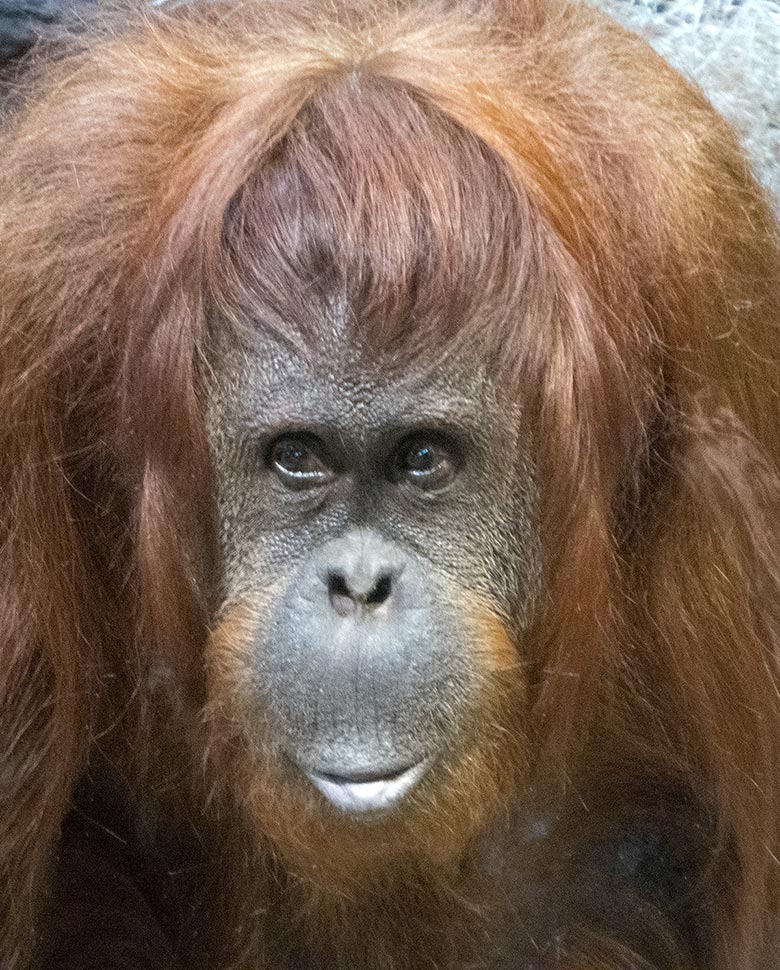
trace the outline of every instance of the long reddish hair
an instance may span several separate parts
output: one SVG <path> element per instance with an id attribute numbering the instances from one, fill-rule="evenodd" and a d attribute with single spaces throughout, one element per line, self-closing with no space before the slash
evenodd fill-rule
<path id="1" fill-rule="evenodd" d="M 0 150 L 0 652 L 0 736 L 3 740 L 0 882 L 9 887 L 0 950 L 9 969 L 25 966 L 58 832 L 76 781 L 107 737 L 149 738 L 155 717 L 150 670 L 172 671 L 182 694 L 197 698 L 208 621 L 207 580 L 211 548 L 210 463 L 202 416 L 216 318 L 231 326 L 256 296 L 292 309 L 304 259 L 296 264 L 296 219 L 310 218 L 352 270 L 356 333 L 399 356 L 479 340 L 526 417 L 533 437 L 543 518 L 544 593 L 528 644 L 535 770 L 550 783 L 638 763 L 652 776 L 682 778 L 706 807 L 730 868 L 730 895 L 712 932 L 712 968 L 756 967 L 774 899 L 780 801 L 780 717 L 776 658 L 780 603 L 780 367 L 780 265 L 776 228 L 731 133 L 698 93 L 637 40 L 592 11 L 527 0 L 475 9 L 463 3 L 341 4 L 328 18 L 317 4 L 207 4 L 103 18 L 64 56 L 41 66 L 32 92 L 7 123 Z M 149 742 L 135 740 L 133 771 L 142 776 Z"/>

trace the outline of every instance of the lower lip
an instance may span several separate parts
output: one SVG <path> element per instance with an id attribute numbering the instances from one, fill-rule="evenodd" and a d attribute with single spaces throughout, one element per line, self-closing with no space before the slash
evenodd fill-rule
<path id="1" fill-rule="evenodd" d="M 335 807 L 346 813 L 357 815 L 388 810 L 396 805 L 421 780 L 430 763 L 426 760 L 390 777 L 366 781 L 355 781 L 330 775 L 323 775 L 311 770 L 305 770 L 305 774 L 318 791 Z"/>

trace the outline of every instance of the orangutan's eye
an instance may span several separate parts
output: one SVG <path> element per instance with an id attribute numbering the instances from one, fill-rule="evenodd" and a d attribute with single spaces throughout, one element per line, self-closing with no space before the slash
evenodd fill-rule
<path id="1" fill-rule="evenodd" d="M 287 488 L 299 490 L 324 486 L 332 480 L 334 473 L 325 457 L 322 443 L 313 435 L 303 432 L 291 434 L 284 434 L 276 438 L 271 444 L 267 453 L 267 465 Z"/>
<path id="2" fill-rule="evenodd" d="M 459 464 L 455 447 L 448 438 L 436 432 L 417 432 L 403 441 L 395 453 L 392 468 L 392 477 L 395 482 L 408 484 L 426 491 L 438 491 L 450 484 L 456 476 Z"/>

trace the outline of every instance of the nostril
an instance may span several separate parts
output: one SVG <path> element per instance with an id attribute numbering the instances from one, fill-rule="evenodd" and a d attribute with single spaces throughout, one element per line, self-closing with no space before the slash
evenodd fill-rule
<path id="1" fill-rule="evenodd" d="M 336 573 L 330 573 L 328 577 L 328 588 L 330 596 L 340 596 L 352 598 L 352 595 L 349 589 L 345 578 L 342 574 Z"/>
<path id="2" fill-rule="evenodd" d="M 348 586 L 345 577 L 341 574 L 332 572 L 328 574 L 328 594 L 331 605 L 337 614 L 341 616 L 348 616 L 354 613 L 357 605 L 355 599 Z"/>
<path id="3" fill-rule="evenodd" d="M 392 587 L 392 577 L 388 574 L 381 576 L 370 591 L 365 597 L 364 601 L 367 606 L 378 606 L 385 602 L 390 596 Z"/>
<path id="4" fill-rule="evenodd" d="M 329 572 L 327 578 L 328 594 L 331 606 L 339 616 L 351 616 L 360 608 L 370 609 L 380 606 L 389 599 L 392 589 L 392 576 L 388 573 L 382 574 L 367 591 L 360 590 L 359 583 L 356 590 L 344 574 L 339 572 Z"/>

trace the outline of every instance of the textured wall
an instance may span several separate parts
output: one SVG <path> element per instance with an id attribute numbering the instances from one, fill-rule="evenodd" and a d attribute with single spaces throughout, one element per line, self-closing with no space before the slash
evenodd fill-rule
<path id="1" fill-rule="evenodd" d="M 773 194 L 780 213 L 780 0 L 594 0 L 598 5 L 614 14 L 617 19 L 646 36 L 660 53 L 673 64 L 698 82 L 716 107 L 737 127 L 758 175 Z"/>

